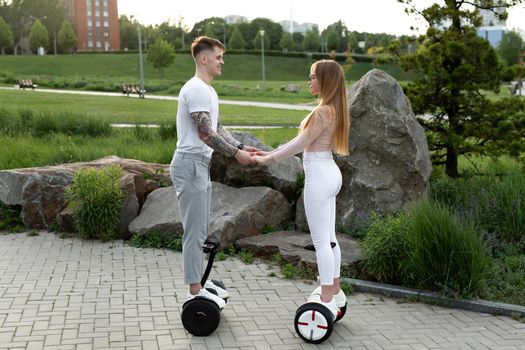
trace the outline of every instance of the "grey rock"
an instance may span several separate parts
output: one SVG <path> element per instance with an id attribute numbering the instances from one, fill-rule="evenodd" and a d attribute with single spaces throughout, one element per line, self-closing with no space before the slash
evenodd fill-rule
<path id="1" fill-rule="evenodd" d="M 306 266 L 317 270 L 316 253 L 303 248 L 308 244 L 312 244 L 310 235 L 304 232 L 294 231 L 278 231 L 270 233 L 248 237 L 237 240 L 235 245 L 238 250 L 242 250 L 251 251 L 257 256 L 272 260 L 274 259 L 275 254 L 280 254 L 283 263 L 292 263 L 301 266 Z M 337 238 L 339 243 L 341 251 L 341 267 L 351 274 L 357 272 L 357 264 L 361 259 L 361 250 L 358 242 L 347 236 L 339 234 Z"/>
<path id="2" fill-rule="evenodd" d="M 130 236 L 127 232 L 128 222 L 138 214 L 138 207 L 141 203 L 139 199 L 144 199 L 159 183 L 171 184 L 168 166 L 129 159 L 125 159 L 114 156 L 109 156 L 89 162 L 82 162 L 35 168 L 14 169 L 0 171 L 0 201 L 6 205 L 17 206 L 21 207 L 21 218 L 25 227 L 29 229 L 46 229 L 56 221 L 58 215 L 66 208 L 65 191 L 66 187 L 72 182 L 74 174 L 81 169 L 90 168 L 99 168 L 114 164 L 120 165 L 128 178 L 124 187 L 125 195 L 124 206 L 120 216 L 121 225 L 119 231 L 123 238 Z M 59 229 L 69 230 L 69 228 L 63 227 Z M 143 180 L 146 175 L 149 180 Z M 135 193 L 127 193 L 128 190 Z M 152 186 L 152 182 L 157 184 Z"/>
<path id="3" fill-rule="evenodd" d="M 235 188 L 213 181 L 212 206 L 210 228 L 210 235 L 219 238 L 223 247 L 233 244 L 238 238 L 259 234 L 266 227 L 272 227 L 277 228 L 287 224 L 292 220 L 292 208 L 282 193 L 266 187 L 253 187 Z M 147 235 L 155 231 L 174 238 L 182 232 L 182 224 L 174 187 L 157 189 L 149 195 L 141 211 L 140 215 L 129 224 L 129 231 L 141 235 Z"/>
<path id="4" fill-rule="evenodd" d="M 289 199 L 295 199 L 299 191 L 297 185 L 298 176 L 303 174 L 302 161 L 297 157 L 293 157 L 289 159 L 264 165 L 252 165 L 248 166 L 239 164 L 234 158 L 224 156 L 218 152 L 214 152 L 212 160 L 211 175 L 212 180 L 234 187 L 261 186 L 267 186 L 281 192 Z M 232 136 L 242 143 L 248 145 L 259 148 L 266 151 L 272 150 L 272 148 L 263 144 L 254 136 L 248 133 L 240 132 L 232 132 Z"/>

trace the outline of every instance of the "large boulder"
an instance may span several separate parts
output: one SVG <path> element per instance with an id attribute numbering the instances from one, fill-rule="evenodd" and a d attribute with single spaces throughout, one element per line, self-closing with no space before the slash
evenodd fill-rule
<path id="1" fill-rule="evenodd" d="M 22 221 L 26 228 L 35 229 L 45 229 L 56 222 L 59 214 L 65 215 L 65 220 L 58 220 L 59 224 L 63 222 L 66 230 L 71 230 L 71 223 L 67 218 L 68 212 L 64 210 L 66 206 L 65 199 L 65 189 L 72 182 L 74 174 L 81 169 L 90 168 L 99 168 L 115 164 L 120 165 L 125 175 L 121 180 L 121 187 L 124 192 L 124 203 L 121 213 L 119 225 L 120 238 L 130 237 L 127 231 L 128 223 L 138 214 L 138 210 L 149 193 L 163 184 L 171 184 L 168 166 L 164 165 L 142 162 L 130 159 L 125 159 L 114 156 L 109 156 L 89 162 L 64 164 L 59 165 L 35 168 L 16 169 L 0 171 L 0 202 L 6 205 L 20 207 Z"/>
<path id="2" fill-rule="evenodd" d="M 214 152 L 212 160 L 211 175 L 212 180 L 235 187 L 258 186 L 267 186 L 282 192 L 288 199 L 294 199 L 297 197 L 299 176 L 303 174 L 302 162 L 297 156 L 286 160 L 271 163 L 265 166 L 248 166 L 240 164 L 233 158 L 224 156 L 218 152 Z M 254 136 L 248 133 L 240 132 L 232 132 L 233 136 L 242 143 L 248 145 L 267 151 L 273 150 L 272 148 L 263 144 Z"/>
<path id="3" fill-rule="evenodd" d="M 337 224 L 360 225 L 367 220 L 371 211 L 385 214 L 405 209 L 429 192 L 429 179 L 432 168 L 424 129 L 418 124 L 410 103 L 397 81 L 381 70 L 375 69 L 370 71 L 348 90 L 348 102 L 351 118 L 351 127 L 349 141 L 350 156 L 334 158 L 343 173 L 343 185 L 337 199 Z M 303 202 L 298 200 L 296 226 L 302 228 L 306 227 Z"/>
<path id="4" fill-rule="evenodd" d="M 264 228 L 277 228 L 288 224 L 292 218 L 292 207 L 282 193 L 267 187 L 253 187 L 235 188 L 216 182 L 212 183 L 212 204 L 210 230 L 210 234 L 220 239 L 223 246 L 231 245 L 239 238 L 260 234 Z M 155 232 L 175 238 L 182 230 L 182 224 L 174 187 L 159 189 L 150 194 L 143 207 L 139 216 L 132 221 L 129 226 L 129 231 L 141 235 L 147 235 Z"/>

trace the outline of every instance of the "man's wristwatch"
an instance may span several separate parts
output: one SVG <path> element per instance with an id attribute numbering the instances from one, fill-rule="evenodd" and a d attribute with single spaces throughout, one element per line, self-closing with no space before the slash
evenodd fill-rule
<path id="1" fill-rule="evenodd" d="M 244 148 L 244 144 L 242 143 L 241 143 L 236 147 L 241 150 Z"/>

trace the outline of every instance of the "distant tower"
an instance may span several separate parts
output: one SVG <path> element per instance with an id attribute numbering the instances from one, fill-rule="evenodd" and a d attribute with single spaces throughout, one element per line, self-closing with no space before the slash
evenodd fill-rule
<path id="1" fill-rule="evenodd" d="M 62 0 L 66 10 L 66 14 L 73 24 L 75 29 L 78 41 L 77 44 L 77 50 L 82 51 L 109 51 L 120 50 L 120 29 L 118 17 L 117 0 Z"/>
<path id="2" fill-rule="evenodd" d="M 480 10 L 480 14 L 482 18 L 482 22 L 481 26 L 476 29 L 478 36 L 485 38 L 491 45 L 492 47 L 497 48 L 504 34 L 507 30 L 505 20 L 500 20 L 492 11 L 484 10 Z"/>

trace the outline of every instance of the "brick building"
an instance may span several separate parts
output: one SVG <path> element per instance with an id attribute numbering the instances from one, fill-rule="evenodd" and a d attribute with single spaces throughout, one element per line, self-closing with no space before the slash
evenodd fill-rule
<path id="1" fill-rule="evenodd" d="M 66 14 L 72 22 L 78 39 L 77 46 L 77 50 L 82 51 L 109 51 L 120 50 L 120 32 L 117 5 L 117 0 L 62 0 L 66 9 Z"/>

